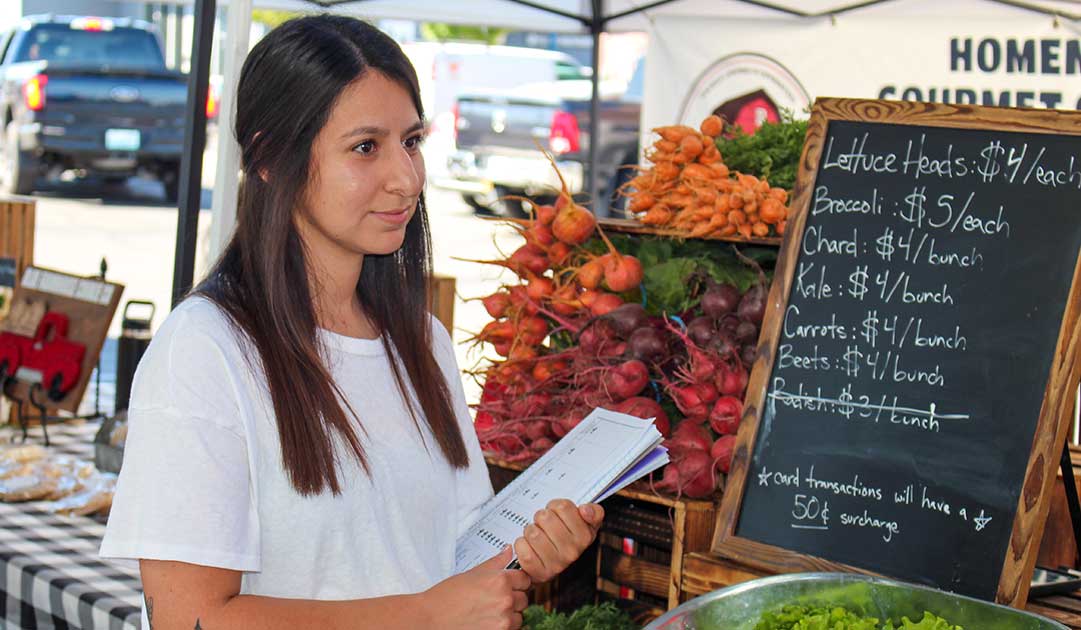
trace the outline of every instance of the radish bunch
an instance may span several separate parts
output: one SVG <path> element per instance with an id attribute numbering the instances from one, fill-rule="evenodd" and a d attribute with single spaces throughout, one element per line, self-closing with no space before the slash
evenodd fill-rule
<path id="1" fill-rule="evenodd" d="M 529 461 L 541 456 L 597 406 L 653 420 L 666 442 L 672 462 L 659 475 L 655 489 L 696 498 L 713 494 L 728 471 L 741 418 L 749 370 L 757 353 L 757 339 L 766 303 L 766 275 L 745 290 L 712 280 L 688 284 L 689 310 L 678 313 L 649 312 L 645 307 L 644 270 L 638 258 L 618 251 L 586 209 L 575 202 L 565 188 L 553 205 L 539 205 L 525 198 L 533 210 L 531 220 L 514 223 L 525 243 L 504 259 L 480 262 L 502 265 L 515 273 L 518 280 L 481 299 L 492 320 L 474 338 L 477 343 L 490 343 L 500 359 L 485 362 L 472 373 L 483 382 L 483 394 L 476 408 L 475 428 L 485 452 L 508 461 Z"/>
<path id="2" fill-rule="evenodd" d="M 484 392 L 477 409 L 476 430 L 486 451 L 515 461 L 536 458 L 583 419 L 594 407 L 627 404 L 634 409 L 647 409 L 666 433 L 668 421 L 655 403 L 652 408 L 635 399 L 650 384 L 649 364 L 624 355 L 627 342 L 612 332 L 606 315 L 624 306 L 625 298 L 636 293 L 643 278 L 643 267 L 635 257 L 621 254 L 601 232 L 592 213 L 573 199 L 565 184 L 553 205 L 540 205 L 523 198 L 533 210 L 531 220 L 513 224 L 525 242 L 505 259 L 475 262 L 500 265 L 513 271 L 518 280 L 481 299 L 492 319 L 473 339 L 478 343 L 489 343 L 502 359 L 490 363 L 478 372 L 484 378 Z M 608 247 L 601 255 L 581 247 L 598 232 Z"/>

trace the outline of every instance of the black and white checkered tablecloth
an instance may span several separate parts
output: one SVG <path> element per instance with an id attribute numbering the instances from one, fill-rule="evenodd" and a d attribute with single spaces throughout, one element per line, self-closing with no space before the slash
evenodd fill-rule
<path id="1" fill-rule="evenodd" d="M 140 627 L 141 585 L 137 570 L 99 559 L 98 550 L 106 527 L 101 523 L 89 517 L 54 515 L 44 510 L 40 501 L 18 504 L 0 504 L 0 627 L 15 629 L 48 629 L 118 630 Z M 96 422 L 80 425 L 53 425 L 48 428 L 52 449 L 93 461 L 92 439 L 98 427 Z M 29 442 L 43 444 L 41 427 L 31 427 Z M 0 431 L 0 440 L 7 442 L 13 434 L 8 428 Z"/>

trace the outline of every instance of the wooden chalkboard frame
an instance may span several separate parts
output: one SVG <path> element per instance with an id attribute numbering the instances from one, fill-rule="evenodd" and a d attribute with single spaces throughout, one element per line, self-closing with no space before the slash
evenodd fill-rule
<path id="1" fill-rule="evenodd" d="M 1054 111 L 858 99 L 818 98 L 813 106 L 792 203 L 795 216 L 791 219 L 782 244 L 759 341 L 758 357 L 751 372 L 738 440 L 718 516 L 711 552 L 763 572 L 844 571 L 871 574 L 871 571 L 773 546 L 735 535 L 764 404 L 774 363 L 822 152 L 831 121 L 842 121 L 1081 136 L 1081 113 Z M 995 601 L 1020 608 L 1025 603 L 1048 511 L 1062 448 L 1073 416 L 1075 386 L 1081 379 L 1081 260 L 1079 256 L 1060 327 L 1051 372 L 1048 379 L 1003 567 L 998 583 Z"/>

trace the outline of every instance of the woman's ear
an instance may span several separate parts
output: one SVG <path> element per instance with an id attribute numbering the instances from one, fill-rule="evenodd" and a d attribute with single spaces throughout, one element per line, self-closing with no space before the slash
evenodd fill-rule
<path id="1" fill-rule="evenodd" d="M 259 177 L 264 183 L 268 183 L 268 172 L 266 168 L 263 168 L 258 170 Z M 252 137 L 252 143 L 253 145 L 258 141 L 263 132 L 258 130 Z"/>

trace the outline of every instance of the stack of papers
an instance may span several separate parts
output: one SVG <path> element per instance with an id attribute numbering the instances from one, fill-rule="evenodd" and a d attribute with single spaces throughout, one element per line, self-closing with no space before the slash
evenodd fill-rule
<path id="1" fill-rule="evenodd" d="M 532 522 L 534 514 L 554 499 L 565 498 L 579 504 L 601 501 L 628 485 L 668 463 L 667 450 L 660 445 L 663 438 L 651 421 L 598 408 L 482 508 L 478 519 L 456 543 L 456 571 L 460 572 L 468 570 L 490 558 L 521 536 L 525 527 Z"/>

